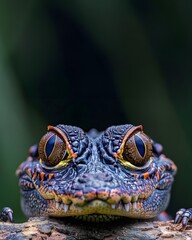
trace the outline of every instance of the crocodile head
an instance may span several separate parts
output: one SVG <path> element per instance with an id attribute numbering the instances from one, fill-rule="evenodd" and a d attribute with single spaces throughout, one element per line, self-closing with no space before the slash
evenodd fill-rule
<path id="1" fill-rule="evenodd" d="M 39 142 L 38 146 L 33 146 L 30 150 L 30 156 L 21 164 L 17 170 L 17 174 L 21 193 L 21 206 L 26 216 L 49 216 L 60 217 L 73 216 L 94 221 L 96 219 L 107 220 L 122 216 L 141 219 L 148 218 L 153 218 L 166 209 L 170 198 L 170 193 L 176 170 L 176 165 L 162 154 L 161 145 L 154 142 L 143 132 L 142 126 L 136 127 L 130 124 L 109 127 L 106 131 L 99 133 L 92 131 L 87 134 L 80 128 L 66 125 L 49 126 L 48 131 Z"/>

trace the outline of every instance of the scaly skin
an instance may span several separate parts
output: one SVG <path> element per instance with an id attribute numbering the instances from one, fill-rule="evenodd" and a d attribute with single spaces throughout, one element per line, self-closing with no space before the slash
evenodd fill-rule
<path id="1" fill-rule="evenodd" d="M 58 164 L 51 166 L 41 160 L 35 145 L 30 151 L 30 156 L 19 167 L 17 171 L 21 193 L 21 202 L 22 208 L 26 216 L 52 216 L 56 217 L 79 216 L 88 220 L 101 218 L 108 219 L 112 219 L 116 216 L 122 216 L 131 218 L 144 219 L 153 218 L 166 209 L 170 198 L 170 193 L 176 170 L 175 164 L 161 153 L 160 145 L 153 142 L 153 152 L 151 157 L 144 163 L 137 166 L 122 157 L 126 142 L 129 138 L 139 131 L 143 132 L 142 127 L 135 127 L 130 124 L 125 125 L 113 126 L 101 133 L 97 134 L 94 132 L 90 134 L 86 134 L 80 128 L 63 125 L 59 125 L 55 127 L 49 127 L 49 131 L 53 131 L 57 135 L 61 137 L 67 149 L 67 158 Z M 45 151 L 50 152 L 50 148 L 41 148 Z"/>

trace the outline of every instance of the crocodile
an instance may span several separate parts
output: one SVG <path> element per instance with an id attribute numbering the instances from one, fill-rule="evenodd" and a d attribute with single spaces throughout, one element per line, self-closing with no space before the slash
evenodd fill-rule
<path id="1" fill-rule="evenodd" d="M 48 131 L 41 139 L 38 145 L 32 146 L 29 151 L 29 156 L 18 168 L 16 172 L 18 177 L 21 196 L 21 206 L 24 213 L 27 217 L 40 216 L 65 217 L 73 217 L 84 220 L 97 222 L 104 221 L 109 221 L 123 217 L 139 219 L 148 219 L 156 217 L 167 208 L 170 198 L 171 190 L 177 168 L 173 161 L 166 157 L 163 153 L 162 145 L 152 140 L 149 136 L 145 134 L 142 125 L 134 126 L 131 124 L 112 126 L 100 133 L 93 129 L 86 134 L 81 128 L 67 125 L 60 124 L 56 126 L 48 126 Z"/>

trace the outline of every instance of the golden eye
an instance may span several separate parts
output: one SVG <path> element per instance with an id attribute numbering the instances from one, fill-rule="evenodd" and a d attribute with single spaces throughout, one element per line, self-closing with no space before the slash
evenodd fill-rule
<path id="1" fill-rule="evenodd" d="M 122 154 L 122 156 L 124 160 L 129 162 L 134 165 L 139 167 L 145 165 L 145 163 L 149 160 L 152 155 L 152 143 L 149 137 L 141 131 L 140 131 L 128 138 L 128 139 L 125 143 L 124 148 Z"/>
<path id="2" fill-rule="evenodd" d="M 40 159 L 47 165 L 49 166 L 53 166 L 57 165 L 60 161 L 67 157 L 66 145 L 65 143 L 56 133 L 52 132 L 47 132 L 42 138 L 39 143 L 38 150 Z"/>

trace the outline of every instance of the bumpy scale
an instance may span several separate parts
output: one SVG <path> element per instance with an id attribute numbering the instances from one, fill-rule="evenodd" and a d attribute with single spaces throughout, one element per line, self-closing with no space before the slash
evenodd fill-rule
<path id="1" fill-rule="evenodd" d="M 96 133 L 96 131 L 91 131 L 87 134 L 81 129 L 77 127 L 64 125 L 49 126 L 48 131 L 40 141 L 39 145 L 33 146 L 30 150 L 30 156 L 21 164 L 17 170 L 17 174 L 21 193 L 21 202 L 22 208 L 26 216 L 43 216 L 66 217 L 71 216 L 90 221 L 96 221 L 111 220 L 122 216 L 131 218 L 146 219 L 155 217 L 160 213 L 166 209 L 169 202 L 171 189 L 176 171 L 176 167 L 173 162 L 162 154 L 162 149 L 161 145 L 154 142 L 143 132 L 142 126 L 134 126 L 128 123 L 127 125 L 113 126 L 101 133 Z"/>

